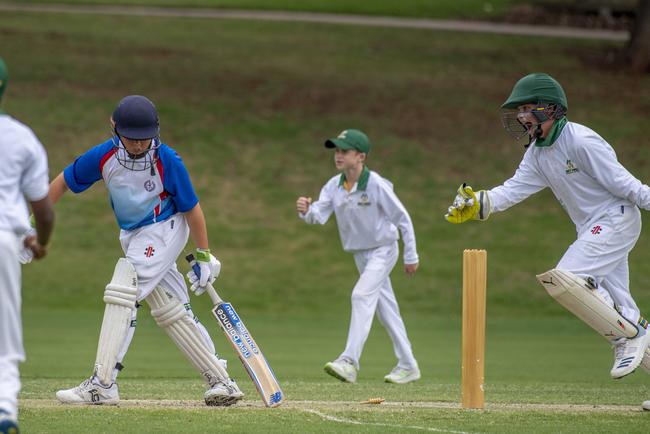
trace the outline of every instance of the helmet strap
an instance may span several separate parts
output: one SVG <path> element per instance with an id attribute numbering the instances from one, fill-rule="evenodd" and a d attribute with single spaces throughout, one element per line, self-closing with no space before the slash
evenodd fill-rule
<path id="1" fill-rule="evenodd" d="M 524 145 L 524 148 L 527 148 L 532 144 L 533 140 L 536 140 L 542 137 L 543 132 L 542 128 L 541 123 L 538 123 L 535 128 L 533 135 L 528 134 L 528 143 Z"/>

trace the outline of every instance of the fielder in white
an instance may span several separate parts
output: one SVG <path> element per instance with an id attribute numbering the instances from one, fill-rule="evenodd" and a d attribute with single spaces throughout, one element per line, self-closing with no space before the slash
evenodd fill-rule
<path id="1" fill-rule="evenodd" d="M 647 324 L 630 293 L 629 282 L 628 255 L 640 235 L 641 221 L 639 207 L 650 210 L 650 188 L 642 183 L 622 166 L 611 146 L 589 127 L 566 120 L 568 105 L 564 91 L 558 82 L 546 74 L 537 73 L 525 76 L 515 85 L 510 96 L 502 106 L 504 126 L 517 139 L 528 135 L 529 142 L 522 161 L 512 178 L 491 190 L 474 192 L 466 183 L 459 188 L 457 196 L 445 217 L 452 223 L 461 223 L 469 219 L 486 220 L 490 214 L 503 211 L 548 186 L 576 226 L 577 239 L 568 249 L 555 268 L 537 277 L 551 296 L 613 344 L 615 356 L 611 374 L 612 378 L 621 378 L 631 373 L 640 365 L 650 372 L 650 352 L 646 351 L 650 342 Z"/>
<path id="2" fill-rule="evenodd" d="M 335 148 L 335 164 L 340 173 L 330 179 L 321 190 L 318 201 L 312 203 L 311 198 L 301 196 L 297 200 L 297 210 L 304 221 L 311 224 L 325 224 L 334 211 L 344 251 L 353 253 L 360 277 L 352 292 L 352 313 L 347 343 L 344 351 L 337 359 L 325 365 L 325 372 L 341 380 L 352 383 L 356 382 L 362 350 L 369 334 L 375 312 L 391 338 L 398 362 L 395 368 L 384 378 L 386 382 L 405 384 L 420 378 L 420 372 L 412 350 L 393 290 L 389 276 L 398 259 L 398 228 L 402 235 L 404 246 L 404 261 L 406 274 L 413 275 L 418 267 L 415 234 L 410 216 L 394 192 L 392 184 L 364 164 L 371 146 L 367 136 L 359 130 L 347 129 L 338 136 L 325 142 L 326 148 Z"/>
<path id="3" fill-rule="evenodd" d="M 20 388 L 19 363 L 25 360 L 22 336 L 21 311 L 21 271 L 18 255 L 39 259 L 47 254 L 47 245 L 54 223 L 54 215 L 51 203 L 48 197 L 48 168 L 46 152 L 32 130 L 0 110 L 0 197 L 0 433 L 18 432 L 18 412 L 17 399 Z M 0 57 L 0 101 L 6 88 L 8 75 L 4 61 Z M 30 234 L 29 210 L 26 201 L 30 204 L 34 217 L 36 228 L 35 234 Z"/>
<path id="4" fill-rule="evenodd" d="M 106 304 L 93 373 L 91 377 L 72 389 L 57 391 L 56 396 L 61 402 L 71 404 L 118 404 L 119 397 L 116 379 L 135 329 L 137 309 L 142 301 L 146 300 L 158 325 L 163 328 L 208 384 L 204 399 L 207 405 L 228 406 L 241 399 L 244 395 L 226 371 L 225 361 L 218 359 L 213 343 L 207 331 L 192 312 L 185 282 L 176 265 L 176 259 L 183 250 L 190 234 L 197 248 L 196 257 L 201 270 L 199 280 L 192 272 L 191 287 L 197 295 L 205 291 L 207 282 L 212 282 L 219 275 L 220 263 L 209 251 L 205 219 L 187 171 L 179 155 L 170 147 L 160 141 L 158 116 L 154 104 L 144 96 L 133 95 L 122 98 L 111 118 L 114 136 L 80 156 L 52 181 L 48 194 L 55 204 L 68 189 L 76 193 L 84 191 L 99 180 L 103 180 L 109 192 L 111 204 L 120 228 L 120 242 L 126 257 L 118 260 L 112 280 L 106 287 L 103 299 Z"/>

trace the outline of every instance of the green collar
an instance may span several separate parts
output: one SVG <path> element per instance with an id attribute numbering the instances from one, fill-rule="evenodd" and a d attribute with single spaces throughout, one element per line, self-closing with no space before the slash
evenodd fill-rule
<path id="1" fill-rule="evenodd" d="M 361 190 L 365 191 L 366 190 L 370 174 L 370 172 L 368 168 L 364 165 L 362 172 L 357 182 L 357 190 Z M 341 173 L 341 175 L 339 183 L 339 187 L 343 185 L 346 180 L 345 175 L 344 173 Z"/>
<path id="2" fill-rule="evenodd" d="M 536 147 L 549 147 L 553 145 L 562 131 L 567 122 L 568 122 L 566 116 L 565 116 L 555 122 L 551 128 L 546 138 L 540 138 L 536 139 L 535 144 Z"/>

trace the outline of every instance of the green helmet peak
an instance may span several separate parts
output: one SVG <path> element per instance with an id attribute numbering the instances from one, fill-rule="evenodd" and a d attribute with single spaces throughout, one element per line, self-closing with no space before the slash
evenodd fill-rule
<path id="1" fill-rule="evenodd" d="M 515 85 L 510 95 L 500 108 L 513 109 L 521 105 L 533 103 L 534 104 L 557 104 L 563 107 L 565 111 L 568 109 L 568 102 L 564 91 L 559 82 L 549 75 L 544 73 L 532 73 L 520 79 Z"/>

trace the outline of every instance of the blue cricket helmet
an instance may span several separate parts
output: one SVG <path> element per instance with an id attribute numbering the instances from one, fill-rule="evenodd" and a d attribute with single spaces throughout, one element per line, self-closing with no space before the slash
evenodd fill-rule
<path id="1" fill-rule="evenodd" d="M 113 113 L 112 117 L 115 124 L 115 131 L 121 136 L 130 139 L 139 140 L 155 138 L 159 136 L 159 119 L 155 105 L 146 97 L 139 95 L 130 95 L 125 97 L 121 100 Z"/>

